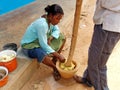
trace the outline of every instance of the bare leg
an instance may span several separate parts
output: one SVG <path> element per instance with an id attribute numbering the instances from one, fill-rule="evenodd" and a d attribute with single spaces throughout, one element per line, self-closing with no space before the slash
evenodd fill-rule
<path id="1" fill-rule="evenodd" d="M 46 56 L 42 62 L 43 63 L 51 67 L 52 69 L 53 67 L 53 74 L 54 78 L 56 81 L 60 79 L 61 77 L 61 76 L 58 71 L 56 67 L 56 66 L 51 59 L 51 57 L 47 56 Z"/>
<path id="2" fill-rule="evenodd" d="M 53 68 L 53 74 L 54 78 L 56 81 L 60 79 L 61 77 L 61 76 L 58 71 L 56 67 L 56 63 L 57 59 L 56 57 L 51 58 L 50 56 L 46 56 L 42 62 L 43 63 Z M 60 49 L 56 52 L 61 53 L 62 50 L 65 44 L 66 40 L 66 39 L 67 38 L 63 39 L 63 42 L 60 48 Z"/>
<path id="3" fill-rule="evenodd" d="M 44 60 L 41 62 L 53 68 L 55 68 L 56 67 L 51 58 L 52 57 L 46 56 L 45 56 Z"/>

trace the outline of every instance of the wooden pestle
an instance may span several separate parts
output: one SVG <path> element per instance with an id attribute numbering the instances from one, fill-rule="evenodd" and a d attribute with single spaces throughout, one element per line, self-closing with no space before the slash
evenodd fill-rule
<path id="1" fill-rule="evenodd" d="M 74 16 L 74 22 L 72 34 L 71 44 L 68 58 L 65 64 L 66 67 L 71 66 L 72 60 L 73 60 L 73 56 L 75 49 L 77 38 L 78 30 L 79 26 L 80 16 L 82 4 L 82 0 L 76 0 L 76 8 Z"/>

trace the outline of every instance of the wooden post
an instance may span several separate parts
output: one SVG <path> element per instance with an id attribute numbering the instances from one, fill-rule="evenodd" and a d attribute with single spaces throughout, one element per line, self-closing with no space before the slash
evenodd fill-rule
<path id="1" fill-rule="evenodd" d="M 74 22 L 72 34 L 71 44 L 68 58 L 66 64 L 65 62 L 65 66 L 71 66 L 72 61 L 73 57 L 73 56 L 75 49 L 77 38 L 78 31 L 80 18 L 80 14 L 82 5 L 82 0 L 76 0 L 76 8 L 74 16 Z"/>

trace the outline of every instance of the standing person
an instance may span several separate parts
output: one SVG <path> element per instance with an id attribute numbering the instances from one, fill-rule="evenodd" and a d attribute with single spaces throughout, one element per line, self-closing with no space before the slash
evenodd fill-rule
<path id="1" fill-rule="evenodd" d="M 46 14 L 36 20 L 29 25 L 21 41 L 21 46 L 25 54 L 26 54 L 31 58 L 37 58 L 38 62 L 41 62 L 53 68 L 53 73 L 55 80 L 59 80 L 61 76 L 60 75 L 56 68 L 56 60 L 59 60 L 60 62 L 64 62 L 65 60 L 64 56 L 60 54 L 61 51 L 65 42 L 65 39 L 63 35 L 61 34 L 59 29 L 57 25 L 60 21 L 62 18 L 64 14 L 63 9 L 58 4 L 54 4 L 52 5 L 48 5 L 45 9 Z"/>
<path id="2" fill-rule="evenodd" d="M 107 83 L 107 68 L 106 64 L 110 55 L 111 55 L 113 49 L 118 41 L 119 41 L 120 37 L 120 0 L 97 0 L 96 4 L 96 8 L 95 13 L 93 19 L 95 24 L 94 27 L 94 31 L 90 47 L 89 46 L 88 61 L 88 66 L 83 75 L 83 77 L 82 77 L 75 75 L 74 78 L 77 82 L 87 84 L 88 86 L 92 86 L 96 89 L 94 90 L 109 90 Z"/>

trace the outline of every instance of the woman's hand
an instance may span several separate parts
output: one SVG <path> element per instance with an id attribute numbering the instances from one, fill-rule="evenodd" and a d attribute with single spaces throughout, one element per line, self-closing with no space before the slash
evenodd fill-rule
<path id="1" fill-rule="evenodd" d="M 60 62 L 64 63 L 65 61 L 65 57 L 63 55 L 56 52 L 52 53 L 53 55 L 54 56 L 58 59 L 60 60 Z"/>
<path id="2" fill-rule="evenodd" d="M 59 54 L 58 58 L 60 61 L 60 62 L 64 63 L 65 61 L 65 59 L 63 55 L 61 54 Z"/>

